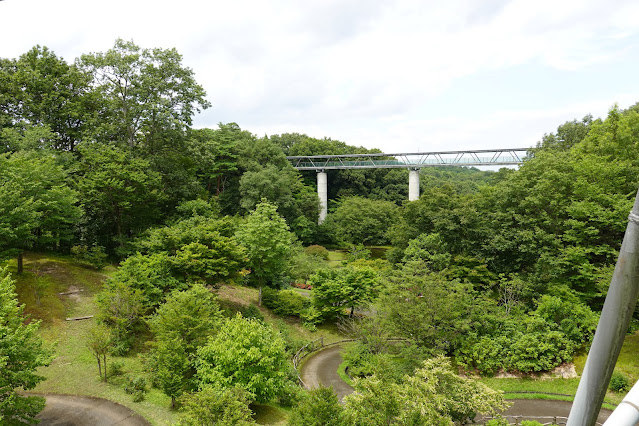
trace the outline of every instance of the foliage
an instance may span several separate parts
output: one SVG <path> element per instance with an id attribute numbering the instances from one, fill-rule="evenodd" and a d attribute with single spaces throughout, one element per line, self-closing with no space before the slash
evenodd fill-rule
<path id="1" fill-rule="evenodd" d="M 66 185 L 67 173 L 54 157 L 33 151 L 26 151 L 13 154 L 0 155 L 0 256 L 15 255 L 26 249 L 35 247 L 43 249 L 54 248 L 62 242 L 70 240 L 73 236 L 73 227 L 79 220 L 82 212 L 78 205 L 78 194 Z"/>
<path id="2" fill-rule="evenodd" d="M 151 330 L 157 340 L 179 340 L 184 347 L 187 354 L 195 354 L 197 348 L 205 344 L 209 336 L 215 335 L 222 322 L 222 315 L 215 296 L 211 291 L 201 285 L 196 285 L 185 291 L 176 290 L 170 294 L 165 303 L 160 306 L 148 322 Z"/>
<path id="3" fill-rule="evenodd" d="M 149 363 L 148 367 L 152 374 L 154 383 L 161 388 L 164 393 L 172 398 L 172 406 L 174 406 L 176 398 L 193 387 L 194 365 L 197 349 L 205 344 L 208 338 L 215 335 L 222 321 L 222 316 L 214 295 L 207 289 L 200 285 L 196 285 L 185 291 L 174 291 L 158 309 L 155 314 L 148 322 L 155 339 L 151 344 L 151 350 L 148 356 Z"/>
<path id="4" fill-rule="evenodd" d="M 439 424 L 444 425 L 460 424 L 472 419 L 478 414 L 493 415 L 504 409 L 507 405 L 501 394 L 476 381 L 459 377 L 453 372 L 449 359 L 438 357 L 424 361 L 423 366 L 412 376 L 405 376 L 400 383 L 383 381 L 374 375 L 368 378 L 359 380 L 355 383 L 356 392 L 346 397 L 344 410 L 348 424 L 360 425 L 404 424 L 427 425 Z"/>
<path id="5" fill-rule="evenodd" d="M 240 387 L 235 387 L 227 388 L 207 385 L 199 391 L 193 394 L 184 395 L 181 399 L 182 408 L 181 409 L 183 415 L 178 424 L 180 426 L 202 426 L 206 425 L 233 426 L 237 425 L 244 426 L 254 425 L 256 424 L 252 419 L 252 413 L 248 406 L 251 401 L 251 395 L 247 391 Z"/>
<path id="6" fill-rule="evenodd" d="M 204 99 L 205 92 L 195 81 L 192 70 L 181 65 L 182 58 L 175 49 L 143 49 L 133 43 L 117 39 L 113 48 L 104 53 L 95 53 L 83 55 L 77 63 L 82 70 L 92 74 L 94 87 L 100 96 L 100 124 L 95 123 L 92 134 L 96 139 L 107 142 L 114 141 L 133 147 L 141 146 L 148 150 L 156 150 L 168 143 L 171 136 L 181 135 L 191 123 L 193 113 L 209 106 L 208 102 Z"/>
<path id="7" fill-rule="evenodd" d="M 288 421 L 288 425 L 293 426 L 340 426 L 345 424 L 343 420 L 343 410 L 339 403 L 338 398 L 331 387 L 319 387 L 306 392 L 299 403 L 293 409 Z"/>
<path id="8" fill-rule="evenodd" d="M 187 287 L 186 283 L 178 279 L 173 276 L 170 261 L 166 253 L 162 252 L 149 255 L 136 254 L 123 261 L 117 271 L 109 281 L 107 286 L 117 283 L 127 287 L 133 291 L 139 292 L 146 311 L 151 311 L 161 303 L 169 293 L 175 290 L 182 290 Z"/>
<path id="9" fill-rule="evenodd" d="M 394 203 L 388 201 L 374 200 L 358 197 L 347 197 L 340 199 L 338 207 L 326 217 L 326 225 L 332 229 L 333 238 L 342 244 L 355 244 L 359 243 L 374 244 L 384 244 L 388 242 L 386 233 L 396 219 L 397 207 Z"/>
<path id="10" fill-rule="evenodd" d="M 112 251 L 118 245 L 123 245 L 127 236 L 138 234 L 161 218 L 160 207 L 165 198 L 163 193 L 160 174 L 152 170 L 150 162 L 135 156 L 127 149 L 113 145 L 83 144 L 77 146 L 81 156 L 78 166 L 82 178 L 78 180 L 77 187 L 90 226 L 85 229 L 87 241 L 95 242 Z"/>
<path id="11" fill-rule="evenodd" d="M 286 269 L 289 255 L 292 236 L 284 219 L 276 212 L 276 206 L 263 200 L 248 217 L 245 224 L 237 230 L 236 237 L 246 249 L 248 254 L 248 265 L 251 270 L 251 276 L 259 286 L 276 283 Z"/>
<path id="12" fill-rule="evenodd" d="M 628 378 L 624 375 L 618 371 L 614 371 L 611 377 L 609 385 L 609 389 L 618 392 L 627 392 L 630 388 L 630 382 Z"/>
<path id="13" fill-rule="evenodd" d="M 50 350 L 44 347 L 42 339 L 38 334 L 39 322 L 35 321 L 25 324 L 23 315 L 24 307 L 18 304 L 14 282 L 6 269 L 0 269 L 0 372 L 0 419 L 9 419 L 30 424 L 37 423 L 35 417 L 44 407 L 44 399 L 40 397 L 27 397 L 20 394 L 20 390 L 25 391 L 31 390 L 44 378 L 36 373 L 36 368 L 48 365 L 52 358 L 52 354 Z"/>
<path id="14" fill-rule="evenodd" d="M 217 384 L 224 387 L 237 386 L 242 388 L 254 395 L 256 401 L 263 402 L 269 401 L 277 395 L 283 387 L 286 379 L 287 358 L 283 341 L 271 327 L 259 321 L 252 319 L 244 319 L 239 315 L 226 321 L 216 336 L 210 338 L 207 344 L 198 350 L 197 376 L 202 387 L 208 384 Z"/>
<path id="15" fill-rule="evenodd" d="M 315 308 L 320 311 L 325 319 L 334 319 L 342 315 L 345 308 L 350 308 L 351 317 L 355 308 L 368 304 L 376 297 L 379 290 L 377 273 L 370 267 L 357 268 L 348 266 L 339 270 L 331 269 L 319 270 L 309 281 L 313 287 L 312 303 Z"/>
<path id="16" fill-rule="evenodd" d="M 309 255 L 316 256 L 324 260 L 328 261 L 329 254 L 327 249 L 324 247 L 320 245 L 312 245 L 305 248 L 304 247 L 304 252 Z"/>
<path id="17" fill-rule="evenodd" d="M 125 392 L 129 394 L 133 395 L 133 402 L 139 402 L 144 401 L 145 395 L 148 391 L 147 387 L 146 380 L 143 376 L 136 376 L 138 377 L 128 379 L 124 388 Z"/>
<path id="18" fill-rule="evenodd" d="M 420 347 L 450 353 L 461 344 L 469 330 L 471 313 L 474 306 L 481 309 L 473 299 L 472 290 L 468 284 L 448 280 L 445 276 L 431 272 L 423 262 L 410 262 L 399 269 L 392 271 L 388 277 L 388 288 L 382 293 L 378 304 L 379 313 L 390 329 L 398 337 L 403 337 L 412 341 Z"/>
<path id="19" fill-rule="evenodd" d="M 310 304 L 310 300 L 293 290 L 276 290 L 267 288 L 263 290 L 262 297 L 262 301 L 265 306 L 273 310 L 277 315 L 286 316 L 300 316 L 305 308 Z"/>
<path id="20" fill-rule="evenodd" d="M 231 219 L 215 219 L 196 215 L 196 216 L 178 221 L 171 225 L 147 231 L 145 236 L 137 241 L 134 246 L 142 252 L 148 254 L 166 257 L 161 268 L 170 270 L 172 276 L 179 277 L 184 281 L 191 280 L 200 280 L 212 285 L 218 284 L 219 282 L 236 278 L 239 271 L 246 261 L 246 253 L 233 236 L 235 225 Z"/>
<path id="21" fill-rule="evenodd" d="M 98 307 L 97 320 L 105 324 L 111 329 L 113 341 L 111 351 L 116 354 L 125 354 L 130 350 L 133 344 L 135 332 L 143 325 L 142 317 L 145 313 L 143 293 L 139 289 L 135 289 L 126 284 L 119 281 L 109 281 L 96 296 L 96 303 Z"/>
<path id="22" fill-rule="evenodd" d="M 104 268 L 107 264 L 107 255 L 104 251 L 103 247 L 94 245 L 90 247 L 86 245 L 74 245 L 71 249 L 71 254 L 73 255 L 77 262 L 98 269 Z"/>

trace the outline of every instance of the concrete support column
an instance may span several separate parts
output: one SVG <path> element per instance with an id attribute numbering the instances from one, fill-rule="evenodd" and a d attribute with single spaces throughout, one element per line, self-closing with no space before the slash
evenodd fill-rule
<path id="1" fill-rule="evenodd" d="M 320 210 L 318 222 L 319 224 L 323 223 L 326 217 L 327 213 L 328 198 L 327 183 L 327 174 L 323 170 L 317 171 L 317 187 L 318 195 L 320 202 Z"/>
<path id="2" fill-rule="evenodd" d="M 409 201 L 415 201 L 419 199 L 420 193 L 420 184 L 419 169 L 409 169 Z"/>

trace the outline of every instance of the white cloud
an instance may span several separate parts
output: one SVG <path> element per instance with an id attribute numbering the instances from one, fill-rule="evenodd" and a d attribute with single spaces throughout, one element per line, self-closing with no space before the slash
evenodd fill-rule
<path id="1" fill-rule="evenodd" d="M 639 5 L 636 1 L 530 0 L 452 0 L 444 2 L 365 0 L 258 1 L 240 0 L 232 2 L 184 0 L 180 2 L 113 0 L 104 4 L 77 0 L 7 0 L 0 3 L 0 57 L 15 57 L 37 44 L 46 45 L 69 61 L 83 53 L 107 50 L 118 36 L 146 47 L 176 47 L 207 92 L 214 107 L 196 120 L 199 126 L 213 126 L 220 121 L 234 121 L 257 134 L 299 131 L 383 149 L 427 150 L 436 147 L 463 148 L 467 144 L 531 144 L 564 121 L 610 106 L 614 102 L 633 104 L 639 89 L 633 78 L 625 92 L 602 83 L 614 81 L 619 63 L 636 68 L 639 64 L 628 59 L 637 56 Z M 546 105 L 506 112 L 487 98 L 483 110 L 469 116 L 453 111 L 450 105 L 440 110 L 429 106 L 446 99 L 454 85 L 486 72 L 508 73 L 532 66 L 577 77 L 596 66 L 602 70 L 600 90 L 609 92 L 588 96 L 589 86 L 579 98 L 549 87 Z"/>

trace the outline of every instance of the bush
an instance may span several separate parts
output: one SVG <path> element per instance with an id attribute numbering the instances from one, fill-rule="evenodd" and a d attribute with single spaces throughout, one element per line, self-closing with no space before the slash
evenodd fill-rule
<path id="1" fill-rule="evenodd" d="M 120 376 L 124 373 L 123 369 L 124 365 L 122 362 L 118 361 L 112 361 L 109 367 L 109 377 L 113 377 Z"/>
<path id="2" fill-rule="evenodd" d="M 143 401 L 147 391 L 146 380 L 144 377 L 139 376 L 132 379 L 128 378 L 124 388 L 125 392 L 129 394 L 133 395 L 133 401 L 138 402 Z"/>
<path id="3" fill-rule="evenodd" d="M 287 316 L 300 316 L 304 310 L 310 303 L 310 299 L 306 298 L 293 290 L 280 290 L 280 291 L 268 288 L 264 288 L 262 294 L 262 301 L 265 306 L 269 308 L 278 315 Z"/>
<path id="4" fill-rule="evenodd" d="M 97 269 L 101 269 L 107 265 L 107 255 L 104 251 L 104 248 L 100 246 L 91 246 L 90 248 L 86 245 L 76 245 L 71 248 L 71 253 L 76 260 L 78 262 L 86 266 L 92 267 Z"/>
<path id="5" fill-rule="evenodd" d="M 325 260 L 329 260 L 329 254 L 328 250 L 324 247 L 320 245 L 313 245 L 306 247 L 304 250 L 307 255 L 309 255 L 316 256 Z"/>
<path id="6" fill-rule="evenodd" d="M 628 378 L 624 375 L 618 371 L 614 371 L 611 378 L 609 385 L 609 389 L 616 392 L 624 392 L 630 390 L 630 383 Z"/>
<path id="7" fill-rule="evenodd" d="M 485 425 L 486 426 L 509 426 L 509 424 L 507 420 L 503 418 L 495 418 L 497 419 L 492 419 L 486 422 Z"/>
<path id="8" fill-rule="evenodd" d="M 248 306 L 241 309 L 240 311 L 243 317 L 249 319 L 253 318 L 262 321 L 264 320 L 264 317 L 259 309 L 255 304 L 252 304 Z"/>

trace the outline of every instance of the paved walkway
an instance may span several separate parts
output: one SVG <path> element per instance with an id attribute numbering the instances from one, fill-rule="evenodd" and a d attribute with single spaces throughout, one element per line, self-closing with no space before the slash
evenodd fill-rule
<path id="1" fill-rule="evenodd" d="M 334 346 L 319 351 L 311 355 L 302 367 L 300 375 L 305 384 L 311 388 L 315 388 L 321 385 L 327 387 L 332 386 L 340 401 L 345 396 L 353 392 L 353 388 L 342 380 L 337 373 L 338 366 L 343 362 L 340 352 L 342 347 Z"/>
<path id="2" fill-rule="evenodd" d="M 353 392 L 353 388 L 344 382 L 337 373 L 337 369 L 343 360 L 340 353 L 341 346 L 333 346 L 310 355 L 300 371 L 301 378 L 309 387 L 314 388 L 322 385 L 327 387 L 331 385 L 341 401 L 343 397 Z M 518 399 L 510 401 L 514 404 L 502 415 L 507 416 L 547 416 L 568 417 L 572 403 L 567 401 Z M 597 422 L 603 424 L 610 414 L 611 410 L 601 409 Z"/>
<path id="3" fill-rule="evenodd" d="M 104 399 L 89 397 L 58 395 L 38 395 L 46 398 L 46 408 L 36 417 L 41 421 L 40 426 L 111 426 L 115 425 L 122 426 L 146 426 L 151 425 L 144 418 L 125 406 Z"/>

